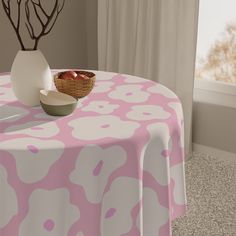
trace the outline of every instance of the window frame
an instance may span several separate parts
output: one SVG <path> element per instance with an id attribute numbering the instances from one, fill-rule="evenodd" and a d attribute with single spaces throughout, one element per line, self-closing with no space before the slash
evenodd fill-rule
<path id="1" fill-rule="evenodd" d="M 195 77 L 194 86 L 194 93 L 193 100 L 197 102 L 209 103 L 212 104 L 236 108 L 236 84 L 223 82 L 221 81 L 217 81 L 205 79 L 196 79 Z"/>

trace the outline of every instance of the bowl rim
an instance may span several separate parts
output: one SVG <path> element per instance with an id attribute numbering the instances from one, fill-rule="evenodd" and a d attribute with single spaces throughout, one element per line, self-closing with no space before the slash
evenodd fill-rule
<path id="1" fill-rule="evenodd" d="M 68 94 L 64 93 L 54 90 L 41 89 L 40 92 L 40 102 L 46 105 L 58 107 L 61 106 L 65 106 L 75 104 L 77 104 L 78 100 L 72 96 Z M 60 96 L 68 98 L 68 103 L 64 104 L 54 104 L 48 103 L 42 98 L 44 97 L 48 97 L 48 94 L 45 93 L 50 93 L 59 94 Z M 70 100 L 72 101 L 69 101 Z"/>

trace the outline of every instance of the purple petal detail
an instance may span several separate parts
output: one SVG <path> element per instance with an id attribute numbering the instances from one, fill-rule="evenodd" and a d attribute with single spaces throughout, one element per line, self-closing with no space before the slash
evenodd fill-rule
<path id="1" fill-rule="evenodd" d="M 107 218 L 105 219 L 110 218 L 115 214 L 116 210 L 115 208 L 110 208 L 106 213 L 105 218 Z"/>
<path id="2" fill-rule="evenodd" d="M 163 157 L 168 157 L 170 153 L 169 154 L 169 150 L 163 150 L 161 154 L 162 154 Z"/>
<path id="3" fill-rule="evenodd" d="M 126 92 L 126 96 L 130 96 L 134 94 L 132 92 L 128 92 L 127 94 Z"/>
<path id="4" fill-rule="evenodd" d="M 41 127 L 32 127 L 31 130 L 43 130 L 43 128 Z"/>
<path id="5" fill-rule="evenodd" d="M 49 231 L 52 231 L 55 225 L 54 221 L 50 219 L 49 219 L 45 221 L 44 223 L 44 227 L 47 231 L 51 232 Z"/>
<path id="6" fill-rule="evenodd" d="M 143 112 L 144 115 L 151 115 L 151 113 L 149 112 Z"/>
<path id="7" fill-rule="evenodd" d="M 28 145 L 27 147 L 29 151 L 35 154 L 36 152 L 37 154 L 39 150 L 38 149 L 38 148 L 33 145 Z"/>
<path id="8" fill-rule="evenodd" d="M 98 176 L 100 173 L 104 163 L 102 160 L 100 161 L 99 162 L 96 166 L 93 171 L 93 175 L 96 176 Z"/>
<path id="9" fill-rule="evenodd" d="M 101 128 L 107 128 L 111 126 L 108 124 L 103 124 L 105 125 L 101 125 Z"/>

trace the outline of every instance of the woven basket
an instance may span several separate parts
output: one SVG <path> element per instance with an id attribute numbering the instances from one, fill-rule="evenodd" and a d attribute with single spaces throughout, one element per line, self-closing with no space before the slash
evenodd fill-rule
<path id="1" fill-rule="evenodd" d="M 95 74 L 91 72 L 83 71 L 74 71 L 77 73 L 85 75 L 90 78 L 89 79 L 73 80 L 67 80 L 61 79 L 59 78 L 62 72 L 55 75 L 54 78 L 54 82 L 56 87 L 59 92 L 65 93 L 72 96 L 77 99 L 80 98 L 87 96 L 92 90 L 94 86 L 96 78 Z"/>

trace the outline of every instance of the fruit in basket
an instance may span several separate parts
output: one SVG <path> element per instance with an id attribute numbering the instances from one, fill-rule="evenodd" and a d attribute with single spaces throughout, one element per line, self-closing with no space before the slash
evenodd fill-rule
<path id="1" fill-rule="evenodd" d="M 59 92 L 65 93 L 70 95 L 77 99 L 80 98 L 87 96 L 92 90 L 94 86 L 96 78 L 96 76 L 93 72 L 87 71 L 82 71 L 77 70 L 73 71 L 72 70 L 68 70 L 68 71 L 61 72 L 55 75 L 54 78 L 54 82 L 56 87 Z"/>
<path id="2" fill-rule="evenodd" d="M 81 80 L 86 79 L 84 80 L 91 79 L 89 77 L 83 74 L 78 73 L 76 77 L 74 78 L 77 80 Z"/>
<path id="3" fill-rule="evenodd" d="M 77 77 L 77 73 L 73 71 L 67 71 L 62 73 L 61 73 L 59 77 L 60 79 L 69 80 L 73 80 Z"/>
<path id="4" fill-rule="evenodd" d="M 75 77 L 75 80 L 80 80 L 84 78 L 79 74 L 76 74 L 78 75 Z"/>
<path id="5" fill-rule="evenodd" d="M 91 78 L 82 72 L 78 71 L 77 72 L 73 71 L 64 71 L 66 72 L 62 72 L 59 77 L 60 79 L 69 80 L 87 80 Z"/>

